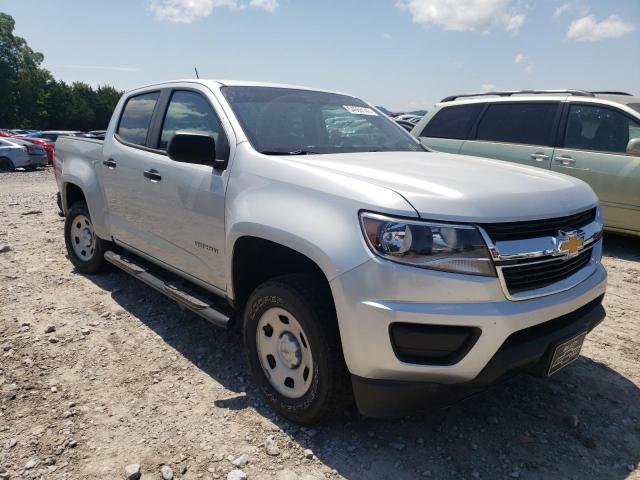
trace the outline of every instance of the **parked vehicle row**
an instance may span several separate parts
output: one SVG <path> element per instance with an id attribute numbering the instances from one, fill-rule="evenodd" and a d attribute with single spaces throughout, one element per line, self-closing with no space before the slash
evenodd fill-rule
<path id="1" fill-rule="evenodd" d="M 15 137 L 2 137 L 0 140 L 0 172 L 12 171 L 16 168 L 24 168 L 28 170 L 33 170 L 39 167 L 46 166 L 48 162 L 47 156 L 44 148 L 40 145 Z"/>
<path id="2" fill-rule="evenodd" d="M 8 141 L 9 143 L 2 144 L 4 155 L 0 154 L 0 171 L 12 171 L 16 168 L 23 168 L 30 169 L 37 168 L 41 164 L 40 159 L 36 158 L 39 155 L 32 152 L 40 150 L 29 147 L 35 144 L 43 150 L 47 160 L 46 164 L 53 166 L 55 145 L 59 137 L 68 136 L 72 136 L 97 139 L 104 139 L 105 130 L 98 130 L 87 132 L 61 130 L 41 131 L 13 129 L 9 130 L 5 129 L 0 129 L 0 138 Z M 18 146 L 25 151 L 21 154 L 17 148 Z M 15 142 L 15 140 L 20 140 L 20 142 Z"/>
<path id="3" fill-rule="evenodd" d="M 392 416 L 459 400 L 518 372 L 550 376 L 577 358 L 584 338 L 604 317 L 606 273 L 602 265 L 602 214 L 594 190 L 577 178 L 523 165 L 431 151 L 376 108 L 353 96 L 295 86 L 196 79 L 150 85 L 125 93 L 114 111 L 104 141 L 74 136 L 58 138 L 55 167 L 62 208 L 66 215 L 64 234 L 69 258 L 80 272 L 92 274 L 112 264 L 222 328 L 237 323 L 253 379 L 275 411 L 296 423 L 311 424 L 326 420 L 353 402 L 367 416 Z"/>
<path id="4" fill-rule="evenodd" d="M 608 230 L 629 234 L 640 235 L 640 97 L 621 92 L 589 92 L 578 90 L 562 91 L 534 91 L 496 92 L 446 97 L 411 131 L 425 146 L 439 151 L 497 159 L 559 172 L 582 180 L 591 186 L 600 199 L 605 226 Z"/>

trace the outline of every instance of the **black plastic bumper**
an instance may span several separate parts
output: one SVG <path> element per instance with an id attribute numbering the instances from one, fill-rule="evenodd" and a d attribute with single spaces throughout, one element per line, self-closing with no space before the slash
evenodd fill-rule
<path id="1" fill-rule="evenodd" d="M 605 318 L 605 311 L 601 304 L 603 297 L 602 295 L 574 312 L 526 329 L 521 330 L 509 336 L 491 360 L 474 380 L 458 384 L 446 384 L 368 379 L 352 375 L 353 389 L 358 409 L 365 416 L 383 418 L 399 416 L 414 412 L 432 410 L 438 407 L 452 404 L 478 393 L 495 384 L 517 373 L 528 373 L 538 376 L 546 375 L 551 356 L 556 345 L 584 331 L 591 331 Z"/>

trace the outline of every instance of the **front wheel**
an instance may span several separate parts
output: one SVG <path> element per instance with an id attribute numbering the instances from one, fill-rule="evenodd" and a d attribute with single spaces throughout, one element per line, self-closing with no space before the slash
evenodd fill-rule
<path id="1" fill-rule="evenodd" d="M 106 269 L 109 264 L 104 258 L 105 251 L 109 249 L 109 242 L 103 240 L 96 235 L 86 203 L 82 202 L 77 202 L 70 207 L 66 217 L 64 231 L 66 248 L 71 261 L 78 271 L 89 274 L 93 273 L 97 273 Z"/>
<path id="2" fill-rule="evenodd" d="M 328 419 L 344 410 L 352 401 L 350 380 L 342 352 L 335 312 L 328 288 L 310 276 L 297 274 L 284 276 L 265 282 L 254 291 L 246 305 L 243 322 L 243 337 L 249 367 L 258 386 L 274 410 L 289 420 L 305 425 L 315 424 Z"/>

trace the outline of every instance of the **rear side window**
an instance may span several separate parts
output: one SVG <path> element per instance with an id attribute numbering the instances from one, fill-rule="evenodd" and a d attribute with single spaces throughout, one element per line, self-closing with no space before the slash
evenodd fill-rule
<path id="1" fill-rule="evenodd" d="M 558 108 L 558 103 L 498 103 L 490 104 L 480 122 L 477 131 L 477 140 L 534 145 L 551 145 L 554 121 Z"/>
<path id="2" fill-rule="evenodd" d="M 579 105 L 571 105 L 567 121 L 564 145 L 567 148 L 591 151 L 596 151 L 616 153 L 626 153 L 627 142 L 632 138 L 640 138 L 640 124 L 621 113 L 610 109 L 597 106 Z"/>
<path id="3" fill-rule="evenodd" d="M 123 140 L 138 145 L 145 145 L 146 140 L 151 121 L 152 115 L 160 94 L 160 92 L 151 92 L 129 98 L 123 110 L 120 120 L 117 132 L 118 136 Z"/>
<path id="4" fill-rule="evenodd" d="M 216 144 L 216 159 L 227 159 L 229 149 L 227 139 L 220 121 L 210 104 L 203 96 L 196 92 L 178 90 L 173 93 L 167 111 L 163 124 L 161 135 L 158 147 L 161 150 L 166 150 L 169 143 L 177 131 L 182 130 L 205 132 L 212 135 Z"/>
<path id="5" fill-rule="evenodd" d="M 482 110 L 485 104 L 479 103 L 445 107 L 435 114 L 434 116 L 425 127 L 419 136 L 424 137 L 459 139 L 467 139 L 470 132 L 479 114 Z"/>

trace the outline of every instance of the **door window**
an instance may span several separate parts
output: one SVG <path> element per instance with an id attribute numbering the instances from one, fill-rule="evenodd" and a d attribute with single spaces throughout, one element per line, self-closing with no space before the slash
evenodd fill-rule
<path id="1" fill-rule="evenodd" d="M 166 150 L 169 143 L 177 131 L 184 130 L 210 133 L 213 137 L 216 145 L 216 159 L 227 160 L 229 152 L 228 142 L 220 121 L 209 103 L 203 96 L 196 92 L 180 90 L 173 92 L 163 124 L 161 135 L 158 147 L 161 150 Z"/>
<path id="2" fill-rule="evenodd" d="M 588 105 L 571 105 L 567 121 L 564 144 L 565 148 L 625 154 L 628 141 L 632 138 L 640 138 L 640 124 L 634 121 L 625 115 L 612 109 Z"/>
<path id="3" fill-rule="evenodd" d="M 546 103 L 542 102 L 530 103 L 519 102 L 515 103 L 494 103 L 489 105 L 478 126 L 477 135 L 477 140 L 544 146 L 551 146 L 554 120 L 559 104 L 555 102 Z"/>
<path id="4" fill-rule="evenodd" d="M 159 96 L 159 92 L 152 92 L 135 96 L 128 99 L 121 116 L 117 132 L 118 136 L 124 141 L 138 145 L 145 145 L 148 131 L 150 126 L 152 115 Z"/>
<path id="5" fill-rule="evenodd" d="M 482 110 L 485 104 L 483 103 L 475 103 L 471 104 L 445 107 L 435 114 L 435 115 L 424 128 L 419 136 L 424 137 L 458 139 L 467 139 L 470 132 L 479 114 Z"/>

